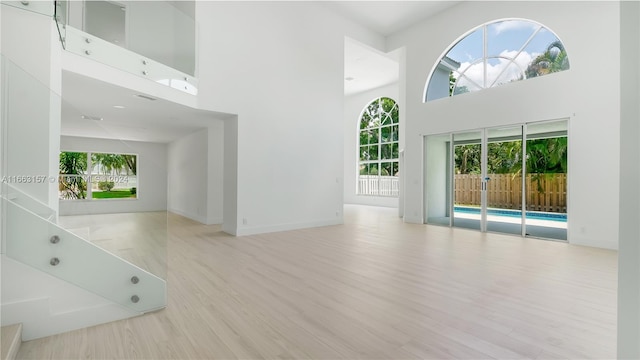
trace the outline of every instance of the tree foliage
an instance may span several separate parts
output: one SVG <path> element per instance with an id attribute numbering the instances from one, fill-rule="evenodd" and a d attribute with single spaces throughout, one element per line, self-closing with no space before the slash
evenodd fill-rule
<path id="1" fill-rule="evenodd" d="M 105 153 L 92 153 L 92 165 L 100 168 L 105 175 L 114 172 L 119 175 L 123 173 L 136 175 L 137 163 L 137 156 L 135 155 Z"/>
<path id="2" fill-rule="evenodd" d="M 567 137 L 554 137 L 552 138 L 527 140 L 526 159 L 526 173 L 533 174 L 567 173 Z M 493 142 L 488 144 L 487 151 L 487 174 L 521 174 L 522 162 L 522 141 Z M 456 145 L 454 149 L 455 169 L 456 174 L 481 174 L 481 148 L 480 144 Z"/>
<path id="3" fill-rule="evenodd" d="M 526 78 L 536 77 L 569 69 L 569 63 L 566 51 L 563 45 L 560 41 L 554 41 L 549 45 L 544 53 L 532 60 L 525 71 Z"/>
<path id="4" fill-rule="evenodd" d="M 537 56 L 529 63 L 523 74 L 510 81 L 517 81 L 530 78 L 537 77 L 551 73 L 558 72 L 569 69 L 570 65 L 567 53 L 561 41 L 554 41 L 548 45 L 544 53 Z M 461 86 L 457 81 L 458 79 L 452 70 L 449 74 L 449 96 L 470 92 L 468 86 Z"/>
<path id="5" fill-rule="evenodd" d="M 449 74 L 449 96 L 451 96 L 469 92 L 469 90 L 467 86 L 462 86 L 458 84 L 456 84 L 457 79 L 452 71 Z"/>
<path id="6" fill-rule="evenodd" d="M 59 159 L 59 168 L 60 174 L 64 174 L 81 175 L 86 174 L 87 166 L 87 153 L 73 152 L 61 152 Z"/>
<path id="7" fill-rule="evenodd" d="M 64 198 L 69 199 L 85 199 L 86 197 L 87 186 L 86 179 L 83 177 L 87 175 L 87 153 L 75 152 L 61 152 L 59 158 L 59 171 L 60 175 L 59 188 Z"/>
<path id="8" fill-rule="evenodd" d="M 59 188 L 62 197 L 66 199 L 87 199 L 87 177 L 93 172 L 88 170 L 89 166 L 93 169 L 98 168 L 103 175 L 120 174 L 137 175 L 137 156 L 126 154 L 92 153 L 90 164 L 88 164 L 88 157 L 87 153 L 77 152 L 61 152 L 59 158 L 59 171 L 60 175 Z M 113 182 L 102 181 L 98 184 L 100 189 L 109 191 L 115 186 Z"/>
<path id="9" fill-rule="evenodd" d="M 369 175 L 396 176 L 398 169 L 398 160 L 399 152 L 398 148 L 399 128 L 399 111 L 397 103 L 392 98 L 381 97 L 368 104 L 361 116 L 359 126 L 359 171 L 360 175 Z"/>

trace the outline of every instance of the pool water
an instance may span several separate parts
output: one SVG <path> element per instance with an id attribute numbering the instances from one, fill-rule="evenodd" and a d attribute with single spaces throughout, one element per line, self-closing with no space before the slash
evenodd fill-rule
<path id="1" fill-rule="evenodd" d="M 545 220 L 563 222 L 567 222 L 567 215 L 563 213 L 551 213 L 547 212 L 527 211 L 526 216 L 528 219 Z M 513 210 L 501 209 L 487 208 L 487 215 L 507 216 L 505 217 L 521 218 L 522 214 L 521 210 Z M 480 214 L 480 208 L 476 207 L 472 207 L 454 206 L 454 212 L 473 214 Z"/>

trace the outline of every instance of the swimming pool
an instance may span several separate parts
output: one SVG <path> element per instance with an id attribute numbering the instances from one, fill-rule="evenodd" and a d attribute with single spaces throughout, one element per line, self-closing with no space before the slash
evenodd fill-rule
<path id="1" fill-rule="evenodd" d="M 543 220 L 563 222 L 567 221 L 567 214 L 557 213 L 542 212 L 532 211 L 527 211 L 526 213 L 527 219 Z M 502 216 L 516 218 L 521 218 L 522 214 L 521 210 L 513 210 L 503 209 L 487 208 L 487 214 L 490 215 Z M 480 214 L 480 208 L 476 207 L 456 206 L 454 208 L 454 212 L 470 214 Z"/>

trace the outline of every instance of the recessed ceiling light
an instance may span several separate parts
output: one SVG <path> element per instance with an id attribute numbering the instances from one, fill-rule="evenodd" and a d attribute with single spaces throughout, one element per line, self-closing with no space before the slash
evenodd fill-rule
<path id="1" fill-rule="evenodd" d="M 96 116 L 82 115 L 81 118 L 87 120 L 102 121 L 103 119 L 104 118 Z"/>
<path id="2" fill-rule="evenodd" d="M 125 107 L 126 106 L 119 105 L 115 105 L 112 107 L 120 109 L 124 109 Z"/>
<path id="3" fill-rule="evenodd" d="M 345 77 L 346 82 L 347 81 L 351 81 L 355 80 L 355 78 L 353 77 L 348 76 L 350 77 Z"/>

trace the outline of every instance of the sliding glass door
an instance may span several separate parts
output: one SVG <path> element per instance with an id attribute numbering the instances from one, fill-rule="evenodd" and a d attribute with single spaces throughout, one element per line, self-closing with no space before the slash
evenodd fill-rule
<path id="1" fill-rule="evenodd" d="M 568 163 L 568 120 L 560 120 L 548 122 L 526 124 L 526 162 L 525 201 L 526 207 L 525 232 L 528 236 L 562 240 L 567 240 L 567 185 Z"/>
<path id="2" fill-rule="evenodd" d="M 521 235 L 523 219 L 522 212 L 522 154 L 522 125 L 510 127 L 487 129 L 487 205 L 487 231 L 508 233 Z"/>
<path id="3" fill-rule="evenodd" d="M 566 202 L 567 174 L 567 120 L 525 124 L 447 134 L 425 136 L 425 223 L 444 225 L 487 231 L 562 240 L 567 240 L 567 206 Z"/>
<path id="4" fill-rule="evenodd" d="M 485 215 L 483 206 L 483 198 L 485 194 L 484 187 L 484 165 L 483 156 L 484 148 L 483 144 L 484 132 L 483 130 L 460 133 L 454 133 L 452 137 L 453 143 L 453 187 L 453 210 L 453 226 L 480 230 L 484 230 L 482 220 Z"/>

